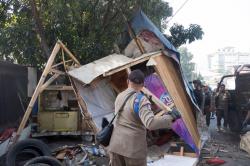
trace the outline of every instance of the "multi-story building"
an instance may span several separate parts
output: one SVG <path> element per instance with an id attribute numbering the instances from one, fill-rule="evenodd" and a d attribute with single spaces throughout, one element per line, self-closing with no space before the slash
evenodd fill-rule
<path id="1" fill-rule="evenodd" d="M 234 67 L 239 66 L 237 65 L 249 64 L 250 62 L 250 53 L 246 53 L 240 52 L 233 47 L 224 47 L 226 48 L 219 49 L 214 53 L 208 55 L 208 69 L 212 72 L 222 74 L 220 75 L 232 73 L 234 71 Z"/>
<path id="2" fill-rule="evenodd" d="M 234 71 L 235 67 L 245 64 L 250 64 L 250 53 L 241 52 L 236 49 L 237 48 L 231 47 L 224 47 L 226 48 L 219 49 L 215 52 L 207 56 L 208 58 L 208 66 L 209 72 L 213 73 L 214 78 L 210 78 L 214 80 L 213 82 L 218 82 L 221 77 L 226 74 L 232 74 Z M 211 82 L 211 80 L 207 80 L 209 81 Z"/>

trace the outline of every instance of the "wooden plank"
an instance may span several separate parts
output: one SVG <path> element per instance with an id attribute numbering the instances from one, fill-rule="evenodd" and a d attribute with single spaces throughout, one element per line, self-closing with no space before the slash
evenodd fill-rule
<path id="1" fill-rule="evenodd" d="M 184 154 L 184 147 L 182 145 L 180 151 L 180 156 L 183 156 Z"/>
<path id="2" fill-rule="evenodd" d="M 195 119 L 193 113 L 192 109 L 193 109 L 190 103 L 190 99 L 188 97 L 184 88 L 184 86 L 179 74 L 176 68 L 173 63 L 174 63 L 172 59 L 164 55 L 162 55 L 153 58 L 157 64 L 155 67 L 155 69 L 162 80 L 174 102 L 176 107 L 180 112 L 185 123 L 194 141 L 195 145 L 199 148 L 200 148 L 200 137 L 197 128 Z"/>
<path id="3" fill-rule="evenodd" d="M 197 154 L 195 153 L 184 152 L 182 156 L 184 156 L 196 158 L 197 156 Z M 173 152 L 172 154 L 175 155 L 179 156 L 180 154 L 180 152 Z M 171 155 L 171 154 L 170 154 L 170 155 Z"/>
<path id="4" fill-rule="evenodd" d="M 14 141 L 15 143 L 19 137 L 25 126 L 30 115 L 35 102 L 40 92 L 40 89 L 44 82 L 46 78 L 46 77 L 50 70 L 55 58 L 57 54 L 60 49 L 60 44 L 56 43 L 46 65 L 46 66 L 39 81 L 37 86 L 31 99 L 25 113 L 17 131 L 17 135 Z"/>
<path id="5" fill-rule="evenodd" d="M 104 76 L 109 76 L 113 74 L 123 70 L 127 70 L 127 68 L 129 68 L 133 66 L 148 60 L 152 57 L 159 56 L 161 55 L 161 52 L 157 52 L 153 53 L 145 54 L 135 59 L 131 62 L 127 64 L 120 66 L 109 71 L 104 73 L 103 76 L 106 77 Z"/>
<path id="6" fill-rule="evenodd" d="M 47 87 L 46 86 L 45 90 L 57 90 L 55 91 L 62 90 L 69 91 L 73 91 L 73 90 L 72 86 L 68 86 L 62 85 L 64 86 L 60 85 L 51 85 Z"/>

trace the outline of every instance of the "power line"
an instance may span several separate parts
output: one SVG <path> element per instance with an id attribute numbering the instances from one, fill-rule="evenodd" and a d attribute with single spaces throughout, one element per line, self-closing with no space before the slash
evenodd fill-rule
<path id="1" fill-rule="evenodd" d="M 171 21 L 182 8 L 186 5 L 189 0 L 186 0 L 179 8 L 172 16 L 167 22 L 167 24 Z"/>

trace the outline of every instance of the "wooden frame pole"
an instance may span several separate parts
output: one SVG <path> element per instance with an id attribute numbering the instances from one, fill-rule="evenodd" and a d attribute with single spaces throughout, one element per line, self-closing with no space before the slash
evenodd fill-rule
<path id="1" fill-rule="evenodd" d="M 32 97 L 27 108 L 22 120 L 17 131 L 17 135 L 15 140 L 17 140 L 24 128 L 32 111 L 32 109 L 37 98 L 40 92 L 40 89 L 44 82 L 51 68 L 54 61 L 55 57 L 60 49 L 60 44 L 58 43 L 56 43 L 46 65 L 46 66 L 39 81 Z"/>

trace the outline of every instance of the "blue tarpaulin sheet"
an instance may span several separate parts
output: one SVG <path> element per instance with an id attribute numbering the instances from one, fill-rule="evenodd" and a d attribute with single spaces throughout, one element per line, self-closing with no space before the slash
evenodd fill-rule
<path id="1" fill-rule="evenodd" d="M 176 55 L 178 59 L 178 64 L 180 60 L 179 53 L 176 49 L 168 40 L 163 34 L 153 23 L 144 13 L 142 10 L 139 10 L 135 15 L 130 22 L 130 24 L 135 33 L 138 34 L 143 30 L 148 30 L 154 33 L 162 43 L 167 50 L 172 51 Z"/>

